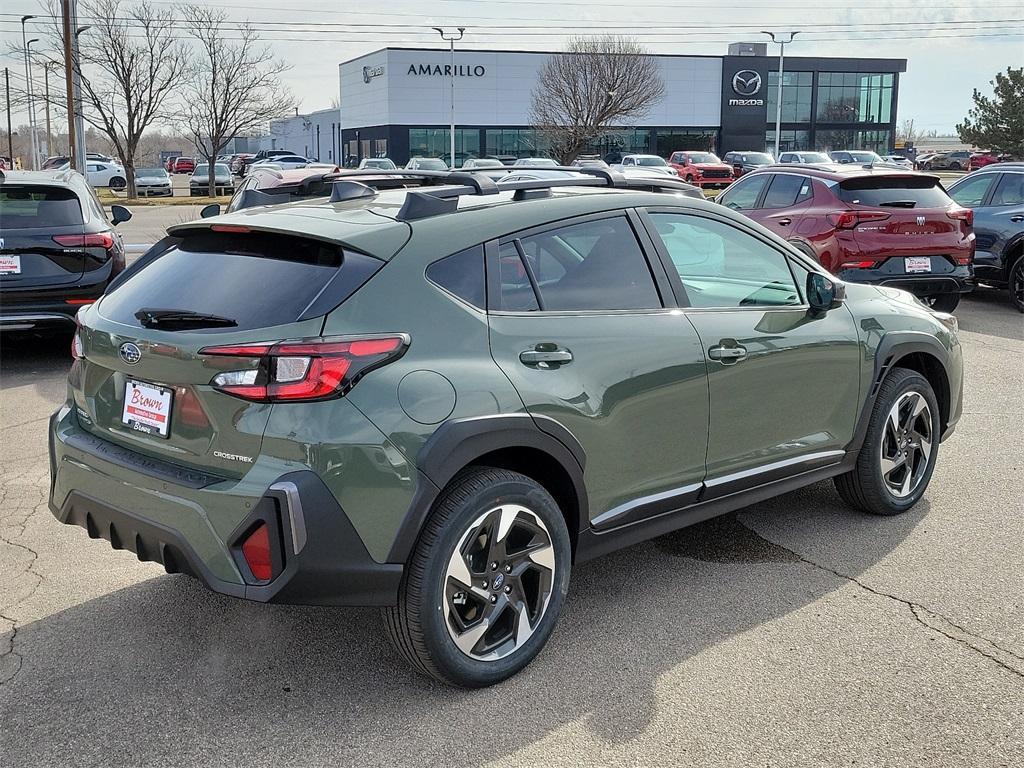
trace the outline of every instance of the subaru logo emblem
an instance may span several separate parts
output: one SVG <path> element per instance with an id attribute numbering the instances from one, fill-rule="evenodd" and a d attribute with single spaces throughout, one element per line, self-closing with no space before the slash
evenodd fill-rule
<path id="1" fill-rule="evenodd" d="M 742 70 L 733 75 L 732 82 L 732 87 L 735 93 L 741 96 L 752 96 L 758 93 L 761 89 L 762 81 L 761 75 L 752 70 Z"/>
<path id="2" fill-rule="evenodd" d="M 141 352 L 139 348 L 135 343 L 127 342 L 120 346 L 119 350 L 119 354 L 122 360 L 129 365 L 136 365 L 141 359 Z"/>
<path id="3" fill-rule="evenodd" d="M 505 578 L 503 573 L 498 572 L 495 576 L 493 582 L 493 588 L 496 590 L 500 589 L 504 582 Z"/>

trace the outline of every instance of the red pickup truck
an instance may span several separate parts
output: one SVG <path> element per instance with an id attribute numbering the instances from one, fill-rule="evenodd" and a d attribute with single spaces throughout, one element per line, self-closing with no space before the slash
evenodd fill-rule
<path id="1" fill-rule="evenodd" d="M 672 153 L 668 159 L 668 163 L 684 181 L 703 187 L 722 188 L 729 186 L 734 179 L 733 166 L 723 162 L 713 153 L 700 151 L 677 151 Z"/>

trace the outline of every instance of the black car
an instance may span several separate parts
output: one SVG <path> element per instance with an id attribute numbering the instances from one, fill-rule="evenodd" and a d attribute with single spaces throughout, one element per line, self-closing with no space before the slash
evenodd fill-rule
<path id="1" fill-rule="evenodd" d="M 1001 163 L 987 166 L 960 179 L 949 188 L 949 194 L 957 203 L 974 211 L 974 231 L 976 236 L 975 273 L 978 281 L 992 286 L 1008 288 L 1011 300 L 1019 311 L 1024 312 L 1024 163 Z"/>
<path id="2" fill-rule="evenodd" d="M 766 152 L 744 151 L 730 151 L 722 158 L 723 162 L 733 166 L 734 174 L 737 178 L 744 174 L 775 163 L 772 156 Z"/>
<path id="3" fill-rule="evenodd" d="M 67 171 L 0 171 L 0 312 L 0 330 L 20 330 L 74 327 L 74 318 L 80 307 L 93 302 L 101 296 L 111 279 L 125 268 L 125 254 L 121 236 L 113 229 L 92 189 L 81 174 Z M 112 208 L 113 225 L 131 219 L 131 211 L 115 204 Z"/>

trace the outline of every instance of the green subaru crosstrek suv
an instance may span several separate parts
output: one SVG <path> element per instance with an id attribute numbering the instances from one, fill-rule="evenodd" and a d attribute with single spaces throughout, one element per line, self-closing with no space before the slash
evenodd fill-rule
<path id="1" fill-rule="evenodd" d="M 633 182 L 604 171 L 601 178 L 522 182 L 500 189 L 487 178 L 454 173 L 443 186 L 379 191 L 345 178 L 328 198 L 247 209 L 178 226 L 79 316 L 67 400 L 50 422 L 51 508 L 56 517 L 167 569 L 193 575 L 217 592 L 263 602 L 381 606 L 395 646 L 422 672 L 465 687 L 493 684 L 524 668 L 548 641 L 565 599 L 573 564 L 827 478 L 857 508 L 883 516 L 905 512 L 923 496 L 935 466 L 939 446 L 961 414 L 962 361 L 954 317 L 931 311 L 902 290 L 840 283 L 809 258 L 750 220 L 671 188 L 639 192 Z"/>

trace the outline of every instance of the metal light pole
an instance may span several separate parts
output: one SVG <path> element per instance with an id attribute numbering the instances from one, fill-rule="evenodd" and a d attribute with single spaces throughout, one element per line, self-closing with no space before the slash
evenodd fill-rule
<path id="1" fill-rule="evenodd" d="M 5 66 L 4 70 L 6 95 L 7 117 L 8 147 L 8 161 L 7 170 L 13 170 L 13 138 L 11 118 L 11 102 L 10 89 L 9 70 Z"/>
<path id="2" fill-rule="evenodd" d="M 776 38 L 776 36 L 773 32 L 763 31 L 761 33 L 769 36 L 773 42 L 780 44 L 779 67 L 777 82 L 777 103 L 775 137 L 775 151 L 774 158 L 777 162 L 780 152 L 781 130 L 781 119 L 783 86 L 784 64 L 784 49 L 786 44 L 791 43 L 799 31 L 788 32 L 789 37 L 785 40 Z"/>
<path id="3" fill-rule="evenodd" d="M 82 100 L 81 63 L 79 48 L 79 36 L 92 27 L 87 25 L 77 27 L 74 34 L 72 49 L 73 63 L 73 87 L 75 107 L 75 118 L 74 122 L 76 167 L 83 175 L 86 170 L 86 150 L 84 117 Z M 64 0 L 71 5 L 72 22 L 77 24 L 77 5 L 75 0 Z"/>
<path id="4" fill-rule="evenodd" d="M 75 131 L 75 121 L 76 105 L 74 99 L 72 45 L 72 29 L 70 0 L 62 0 L 62 20 L 62 32 L 67 108 L 68 132 L 68 148 L 69 164 L 71 168 L 80 172 L 85 173 L 85 167 L 78 163 L 77 145 Z"/>
<path id="5" fill-rule="evenodd" d="M 30 140 L 33 160 L 30 168 L 34 169 L 36 156 L 34 128 L 31 99 L 31 79 L 29 59 L 29 44 L 26 40 L 26 21 L 37 18 L 35 15 L 26 15 L 21 17 L 21 28 L 23 44 L 26 84 L 27 91 L 29 116 Z"/>
<path id="6" fill-rule="evenodd" d="M 45 101 L 46 139 L 46 152 L 47 156 L 53 156 L 52 145 L 51 111 L 50 106 L 49 77 L 49 72 L 52 67 L 59 66 L 58 62 L 48 61 L 44 65 Z"/>
<path id="7" fill-rule="evenodd" d="M 27 90 L 29 116 L 30 134 L 30 140 L 32 156 L 31 165 L 31 170 L 38 170 L 39 166 L 39 144 L 37 135 L 35 114 L 34 109 L 34 96 L 33 85 L 31 77 L 31 55 L 30 48 L 33 43 L 41 41 L 39 38 L 34 38 L 27 41 L 26 46 L 27 68 L 28 75 Z"/>
<path id="8" fill-rule="evenodd" d="M 457 27 L 458 33 L 456 37 L 454 33 L 446 35 L 444 29 L 439 27 L 432 28 L 439 33 L 442 39 L 450 42 L 451 60 L 451 94 L 450 117 L 450 168 L 455 169 L 455 42 L 462 39 L 465 29 L 461 27 Z"/>

